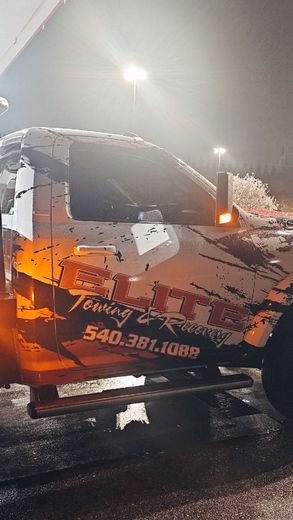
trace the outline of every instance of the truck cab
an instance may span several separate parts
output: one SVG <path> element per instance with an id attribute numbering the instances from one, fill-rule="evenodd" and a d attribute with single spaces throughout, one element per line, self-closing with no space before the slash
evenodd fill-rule
<path id="1" fill-rule="evenodd" d="M 115 376 L 169 374 L 178 371 L 189 375 L 199 368 L 218 370 L 219 366 L 261 366 L 268 342 L 282 317 L 292 312 L 292 231 L 289 218 L 254 215 L 232 205 L 226 174 L 217 189 L 200 174 L 166 151 L 137 137 L 65 129 L 31 128 L 4 137 L 0 143 L 0 180 L 5 288 L 11 302 L 10 316 L 15 313 L 8 356 L 15 369 L 1 371 L 1 384 L 17 382 L 30 386 L 33 396 L 28 410 L 34 418 L 106 404 L 91 396 L 85 405 L 82 399 L 64 403 L 58 396 L 57 387 L 62 384 Z M 169 383 L 162 389 L 151 388 L 145 399 L 174 394 L 247 386 L 253 383 L 247 376 L 221 376 L 217 370 L 217 375 L 199 388 L 193 379 L 179 388 Z M 122 400 L 121 394 L 114 392 L 106 401 Z M 144 399 L 133 391 L 127 402 Z"/>

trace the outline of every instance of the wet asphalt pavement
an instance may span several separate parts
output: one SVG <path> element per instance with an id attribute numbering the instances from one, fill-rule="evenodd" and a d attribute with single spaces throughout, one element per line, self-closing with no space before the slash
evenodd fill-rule
<path id="1" fill-rule="evenodd" d="M 16 385 L 9 390 L 1 390 L 0 455 L 0 520 L 43 519 L 141 519 L 155 520 L 192 518 L 197 520 L 222 519 L 241 520 L 252 519 L 293 520 L 293 426 L 281 417 L 271 408 L 262 392 L 258 371 L 247 371 L 256 380 L 252 388 L 200 398 L 181 398 L 153 403 L 148 406 L 150 425 L 131 421 L 122 432 L 115 429 L 116 417 L 110 410 L 33 421 L 27 416 L 25 406 L 28 401 L 28 391 Z"/>

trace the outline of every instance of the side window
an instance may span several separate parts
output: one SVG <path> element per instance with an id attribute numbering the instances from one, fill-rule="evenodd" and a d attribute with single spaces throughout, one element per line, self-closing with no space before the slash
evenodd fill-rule
<path id="1" fill-rule="evenodd" d="M 2 146 L 1 151 L 3 155 L 0 155 L 0 196 L 1 212 L 5 214 L 13 214 L 16 179 L 17 172 L 20 166 L 20 155 L 19 150 L 11 149 L 5 150 L 5 147 Z"/>
<path id="2" fill-rule="evenodd" d="M 15 185 L 16 183 L 16 176 L 15 174 L 11 174 L 9 178 L 8 183 L 3 191 L 3 193 L 1 203 L 1 212 L 5 214 L 13 214 L 14 206 Z"/>
<path id="3" fill-rule="evenodd" d="M 214 225 L 214 200 L 205 190 L 201 188 L 178 168 L 176 162 L 168 159 L 156 150 L 141 150 L 137 152 L 118 147 L 89 144 L 76 142 L 70 147 L 69 166 L 69 180 L 70 210 L 73 217 L 80 220 L 89 220 L 127 222 L 160 222 L 176 224 Z"/>

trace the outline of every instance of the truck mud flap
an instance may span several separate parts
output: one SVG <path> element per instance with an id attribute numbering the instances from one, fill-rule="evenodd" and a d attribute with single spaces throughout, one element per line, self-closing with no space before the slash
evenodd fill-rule
<path id="1" fill-rule="evenodd" d="M 87 394 L 41 401 L 37 399 L 31 402 L 27 406 L 27 410 L 30 417 L 34 419 L 92 410 L 107 407 L 125 405 L 142 402 L 151 401 L 163 398 L 171 398 L 177 396 L 183 396 L 236 389 L 252 386 L 253 380 L 249 376 L 242 374 L 235 374 L 237 375 L 221 376 L 201 381 L 180 381 L 176 384 L 168 382 L 151 384 L 143 386 L 124 388 L 109 390 L 99 393 Z"/>

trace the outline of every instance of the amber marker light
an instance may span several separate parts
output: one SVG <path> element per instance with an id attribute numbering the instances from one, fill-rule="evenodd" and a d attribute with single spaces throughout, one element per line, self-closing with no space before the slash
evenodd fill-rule
<path id="1" fill-rule="evenodd" d="M 34 288 L 31 288 L 31 300 L 33 306 L 35 303 L 35 295 Z"/>
<path id="2" fill-rule="evenodd" d="M 232 220 L 232 213 L 228 212 L 230 213 L 224 213 L 219 215 L 219 224 L 227 224 L 231 222 Z"/>

